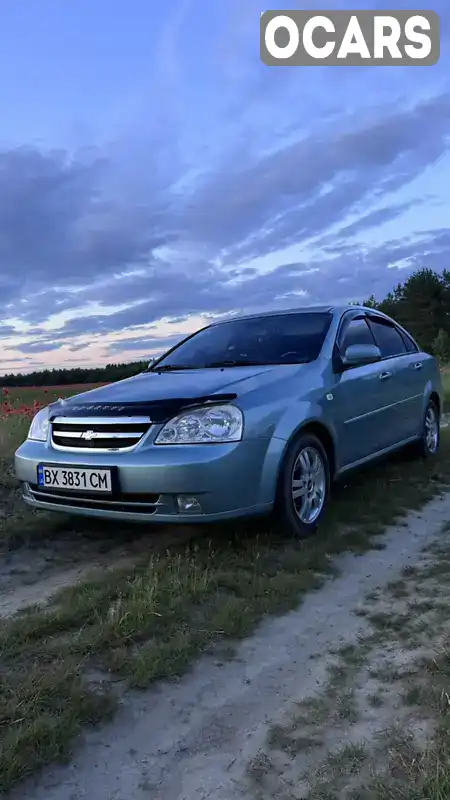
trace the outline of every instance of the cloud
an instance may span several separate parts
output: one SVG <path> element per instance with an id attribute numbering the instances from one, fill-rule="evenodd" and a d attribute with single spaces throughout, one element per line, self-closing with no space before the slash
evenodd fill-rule
<path id="1" fill-rule="evenodd" d="M 386 195 L 411 181 L 418 173 L 441 157 L 447 148 L 450 129 L 450 96 L 445 94 L 400 110 L 381 109 L 370 119 L 361 120 L 353 116 L 341 122 L 339 131 L 328 131 L 320 136 L 314 133 L 250 166 L 222 171 L 222 180 L 212 176 L 186 204 L 185 213 L 191 235 L 214 242 L 216 247 L 231 247 L 238 242 L 245 242 L 239 249 L 240 260 L 247 259 L 290 244 L 302 238 L 316 236 L 353 211 L 358 210 L 382 193 Z"/>
<path id="2" fill-rule="evenodd" d="M 0 266 L 11 281 L 1 299 L 10 300 L 28 286 L 44 288 L 49 280 L 60 285 L 85 283 L 91 279 L 93 273 L 110 275 L 132 263 L 136 264 L 146 259 L 151 251 L 168 240 L 157 231 L 156 210 L 143 209 L 131 201 L 124 205 L 112 194 L 108 196 L 108 179 L 114 167 L 108 156 L 100 157 L 97 153 L 79 154 L 72 158 L 61 152 L 42 152 L 27 147 L 0 153 Z M 60 297 L 62 305 L 67 304 L 68 298 Z"/>
<path id="3" fill-rule="evenodd" d="M 137 350 L 144 353 L 151 352 L 164 352 L 175 345 L 185 337 L 176 334 L 169 337 L 140 337 L 133 339 L 128 339 L 108 345 L 108 352 L 113 355 L 119 352 L 125 352 Z"/>
<path id="4" fill-rule="evenodd" d="M 20 352 L 34 354 L 32 353 L 48 352 L 59 349 L 60 345 L 59 343 L 53 342 L 37 341 L 39 342 L 32 342 L 20 344 L 15 347 Z"/>
<path id="5" fill-rule="evenodd" d="M 261 68 L 251 35 L 258 10 L 253 0 L 243 13 L 237 0 L 228 3 L 229 27 L 220 27 L 210 83 L 204 78 L 205 100 L 188 81 L 204 62 L 204 50 L 195 62 L 184 46 L 186 25 L 200 12 L 196 4 L 187 2 L 175 6 L 160 40 L 152 85 L 160 99 L 143 116 L 110 143 L 71 152 L 33 146 L 5 148 L 0 153 L 0 308 L 4 322 L 0 327 L 0 338 L 17 356 L 48 353 L 49 364 L 76 353 L 106 359 L 117 354 L 150 349 L 178 338 L 177 330 L 195 317 L 332 299 L 344 300 L 390 290 L 403 269 L 424 265 L 444 266 L 450 242 L 445 228 L 424 225 L 423 233 L 401 227 L 409 214 L 420 214 L 424 198 L 419 190 L 408 196 L 411 183 L 444 160 L 450 141 L 450 96 L 438 80 L 431 91 L 431 71 L 419 71 L 423 78 L 420 95 L 408 70 L 311 70 L 304 72 Z M 399 224 L 398 237 L 376 241 L 377 234 L 391 223 Z M 190 128 L 184 99 L 187 89 L 189 102 L 195 122 Z M 214 88 L 220 76 L 223 94 Z"/>
<path id="6" fill-rule="evenodd" d="M 213 263 L 215 254 L 223 252 L 222 266 L 236 264 L 235 276 L 249 259 L 284 248 L 295 242 L 318 237 L 350 215 L 361 214 L 357 220 L 342 228 L 339 235 L 347 237 L 401 214 L 411 202 L 364 213 L 368 203 L 405 185 L 420 171 L 436 161 L 446 149 L 450 125 L 450 96 L 441 95 L 399 110 L 381 109 L 369 119 L 358 120 L 352 115 L 341 123 L 339 129 L 306 136 L 273 154 L 232 165 L 225 160 L 214 172 L 199 179 L 190 192 L 172 197 L 166 181 L 151 180 L 145 197 L 139 184 L 126 185 L 127 197 L 108 196 L 107 190 L 121 166 L 95 151 L 70 158 L 60 153 L 45 153 L 24 149 L 1 154 L 0 163 L 0 265 L 14 276 L 16 291 L 40 284 L 40 293 L 26 293 L 19 316 L 36 324 L 52 311 L 73 309 L 94 301 L 110 304 L 127 303 L 131 307 L 115 316 L 118 324 L 153 322 L 161 316 L 176 316 L 208 310 L 226 310 L 232 294 L 227 283 L 229 276 Z M 86 330 L 110 331 L 112 317 L 88 323 Z M 68 323 L 67 332 L 82 333 L 79 321 Z M 173 249 L 173 257 L 158 255 L 165 246 Z M 77 292 L 61 291 L 63 285 L 78 286 Z M 56 282 L 59 290 L 43 288 Z M 134 189 L 142 205 L 135 203 Z M 12 288 L 4 299 L 12 300 Z"/>
<path id="7" fill-rule="evenodd" d="M 8 338 L 9 337 L 14 334 L 15 330 L 13 326 L 9 325 L 0 325 L 0 339 Z"/>
<path id="8" fill-rule="evenodd" d="M 316 262 L 283 264 L 263 275 L 249 275 L 238 287 L 225 281 L 208 287 L 198 287 L 188 298 L 183 290 L 176 299 L 167 298 L 164 307 L 169 315 L 175 318 L 176 308 L 183 303 L 189 304 L 191 314 L 205 312 L 213 308 L 219 313 L 225 313 L 231 309 L 245 311 L 298 306 L 312 302 L 346 302 L 351 299 L 363 299 L 372 292 L 381 299 L 397 281 L 403 280 L 405 265 L 410 271 L 421 266 L 428 266 L 434 269 L 441 269 L 444 256 L 450 249 L 450 232 L 445 230 L 437 232 L 430 231 L 408 242 L 403 239 L 393 240 L 368 250 L 363 246 L 338 244 L 327 248 L 327 258 Z M 107 335 L 136 326 L 141 326 L 161 314 L 155 302 L 146 301 L 140 305 L 103 317 L 83 317 L 73 320 L 51 335 L 60 345 L 86 333 L 101 339 Z M 168 337 L 142 335 L 116 341 L 108 346 L 107 353 L 114 353 L 138 350 L 145 352 L 158 348 L 164 350 L 182 337 L 176 334 Z"/>
<path id="9" fill-rule="evenodd" d="M 15 358 L 10 360 L 6 359 L 2 359 L 2 367 L 6 368 L 10 367 L 12 368 L 16 362 L 19 363 L 30 363 L 29 359 L 25 357 L 13 357 Z"/>
<path id="10" fill-rule="evenodd" d="M 419 201 L 413 200 L 394 206 L 377 209 L 361 216 L 355 221 L 340 228 L 338 232 L 334 234 L 326 236 L 321 239 L 321 244 L 328 242 L 336 242 L 336 237 L 343 239 L 347 239 L 372 228 L 375 228 L 386 222 L 391 221 L 399 217 L 407 210 L 418 204 Z"/>

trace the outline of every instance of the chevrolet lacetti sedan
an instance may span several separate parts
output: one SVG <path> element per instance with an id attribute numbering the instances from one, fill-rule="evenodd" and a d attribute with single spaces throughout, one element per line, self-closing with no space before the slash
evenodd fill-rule
<path id="1" fill-rule="evenodd" d="M 51 404 L 35 416 L 26 440 L 15 453 L 15 466 L 26 503 L 36 508 L 118 520 L 164 523 L 192 523 L 232 519 L 272 513 L 285 531 L 304 538 L 315 530 L 326 508 L 331 481 L 345 472 L 411 443 L 423 457 L 437 453 L 443 390 L 436 358 L 422 351 L 411 336 L 390 318 L 367 307 L 309 307 L 231 319 L 207 326 L 179 343 L 140 375 Z"/>

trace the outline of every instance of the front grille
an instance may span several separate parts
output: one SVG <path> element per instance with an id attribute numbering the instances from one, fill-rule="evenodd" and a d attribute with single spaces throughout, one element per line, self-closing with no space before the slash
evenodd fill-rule
<path id="1" fill-rule="evenodd" d="M 150 417 L 134 417 L 112 418 L 101 417 L 83 418 L 56 417 L 51 426 L 52 445 L 57 449 L 66 451 L 111 452 L 109 451 L 121 452 L 133 449 L 142 439 L 148 431 L 151 425 Z"/>
<path id="2" fill-rule="evenodd" d="M 106 510 L 150 514 L 155 513 L 160 502 L 160 494 L 121 493 L 113 499 L 95 498 L 90 494 L 79 491 L 64 492 L 64 490 L 44 489 L 36 484 L 29 484 L 29 492 L 35 500 L 61 506 L 63 508 L 67 506 L 98 510 Z"/>

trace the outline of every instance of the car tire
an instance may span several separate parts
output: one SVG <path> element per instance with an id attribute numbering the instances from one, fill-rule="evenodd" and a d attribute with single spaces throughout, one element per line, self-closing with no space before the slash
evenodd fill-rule
<path id="1" fill-rule="evenodd" d="M 322 443 L 315 435 L 301 432 L 289 446 L 284 459 L 279 478 L 276 502 L 274 511 L 276 527 L 281 534 L 286 534 L 302 539 L 308 538 L 314 534 L 325 512 L 330 492 L 330 468 L 328 456 Z"/>
<path id="2" fill-rule="evenodd" d="M 428 458 L 437 454 L 440 444 L 440 421 L 438 408 L 432 400 L 429 400 L 423 417 L 421 437 L 417 445 L 416 451 L 419 456 L 423 458 Z"/>

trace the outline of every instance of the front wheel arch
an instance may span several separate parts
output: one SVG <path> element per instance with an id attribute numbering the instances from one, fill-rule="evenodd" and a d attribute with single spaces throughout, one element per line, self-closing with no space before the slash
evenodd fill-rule
<path id="1" fill-rule="evenodd" d="M 433 391 L 432 391 L 428 399 L 427 405 L 430 400 L 433 402 L 436 407 L 437 412 L 440 420 L 441 414 L 441 405 L 440 398 L 437 392 Z"/>
<path id="2" fill-rule="evenodd" d="M 278 466 L 278 471 L 276 485 L 278 487 L 279 482 L 283 466 L 286 456 L 293 444 L 300 435 L 311 434 L 318 438 L 325 450 L 328 459 L 331 481 L 336 473 L 337 462 L 336 455 L 336 448 L 334 439 L 328 428 L 321 422 L 314 420 L 300 425 L 293 433 L 287 442 Z"/>

